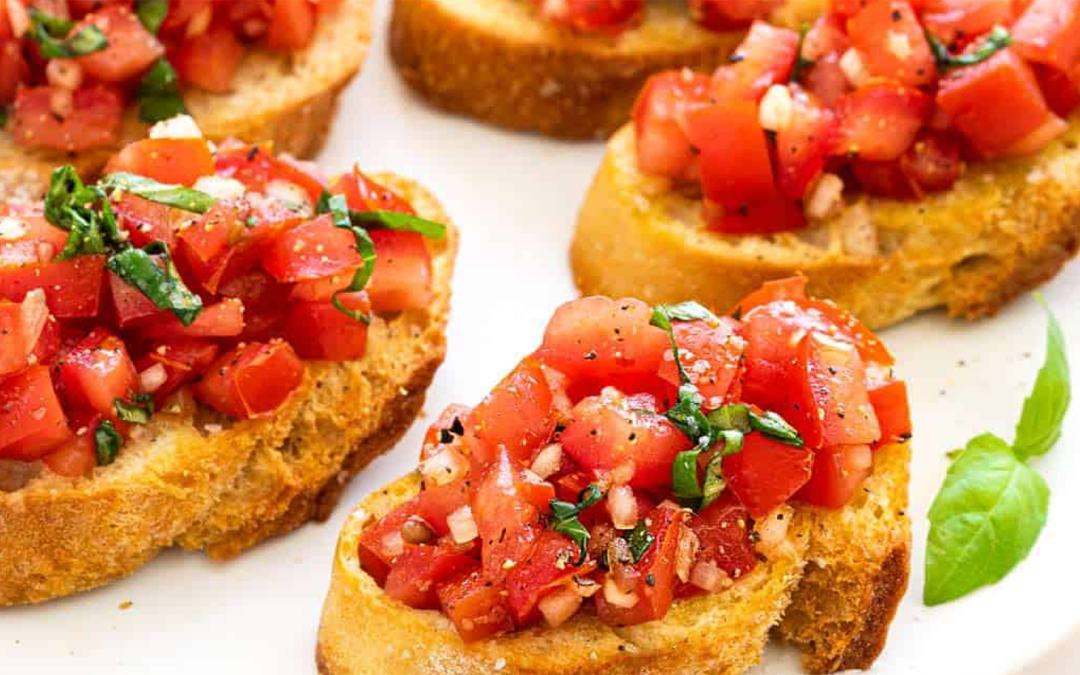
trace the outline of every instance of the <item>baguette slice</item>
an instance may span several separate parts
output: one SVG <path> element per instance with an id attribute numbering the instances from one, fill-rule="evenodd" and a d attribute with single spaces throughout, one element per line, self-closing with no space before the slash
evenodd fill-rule
<path id="1" fill-rule="evenodd" d="M 907 444 L 884 447 L 875 454 L 875 472 L 862 495 L 838 513 L 800 507 L 788 531 L 788 546 L 722 593 L 677 601 L 663 620 L 622 628 L 611 628 L 584 611 L 557 628 L 539 627 L 465 645 L 447 618 L 437 611 L 412 609 L 387 597 L 358 563 L 358 542 L 361 529 L 418 492 L 420 478 L 414 473 L 367 497 L 346 522 L 338 544 L 320 628 L 316 658 L 321 675 L 380 675 L 394 672 L 415 675 L 474 675 L 486 672 L 507 675 L 698 675 L 735 675 L 759 661 L 771 628 L 779 624 L 781 634 L 805 648 L 807 668 L 816 673 L 833 672 L 841 667 L 867 667 L 879 653 L 896 605 L 906 587 L 910 526 L 906 510 L 909 449 Z"/>
<path id="2" fill-rule="evenodd" d="M 617 36 L 574 34 L 537 17 L 528 0 L 395 0 L 390 35 L 391 54 L 406 82 L 439 107 L 511 129 L 533 131 L 564 138 L 607 137 L 628 119 L 636 94 L 649 75 L 666 69 L 686 67 L 711 72 L 732 52 L 744 36 L 741 31 L 717 33 L 702 28 L 692 21 L 685 0 L 648 0 L 644 24 Z M 828 0 L 801 0 L 777 11 L 771 19 L 794 27 L 824 11 Z"/>
<path id="3" fill-rule="evenodd" d="M 665 179 L 638 172 L 632 127 L 628 124 L 610 140 L 605 157 L 581 208 L 571 250 L 574 279 L 582 293 L 638 297 L 649 303 L 675 302 L 691 296 L 721 314 L 765 281 L 801 272 L 809 276 L 809 294 L 838 302 L 872 328 L 881 328 L 925 310 L 945 305 L 950 315 L 975 318 L 994 314 L 1012 298 L 1053 277 L 1080 246 L 1080 119 L 1075 116 L 1068 132 L 1032 157 L 970 165 L 952 190 L 909 202 L 863 197 L 848 202 L 838 215 L 802 231 L 772 235 L 723 235 L 706 231 L 700 199 L 678 195 Z"/>
<path id="4" fill-rule="evenodd" d="M 138 438 L 127 443 L 114 464 L 98 468 L 86 477 L 68 478 L 45 472 L 20 489 L 0 495 L 0 606 L 39 602 L 95 587 L 130 574 L 164 548 L 176 544 L 205 551 L 213 558 L 228 558 L 266 538 L 294 529 L 309 520 L 325 519 L 348 479 L 376 456 L 388 450 L 408 428 L 422 405 L 426 390 L 444 356 L 452 270 L 459 236 L 432 195 L 416 183 L 387 174 L 374 178 L 400 192 L 423 217 L 448 224 L 446 238 L 432 243 L 434 301 L 427 309 L 405 311 L 390 319 L 373 318 L 366 357 L 352 362 L 308 362 L 303 384 L 273 416 L 235 422 L 202 407 L 194 418 L 158 413 Z"/>
<path id="5" fill-rule="evenodd" d="M 232 92 L 217 95 L 192 86 L 184 92 L 185 103 L 207 138 L 217 141 L 233 136 L 251 143 L 273 140 L 275 152 L 307 158 L 315 154 L 324 142 L 330 126 L 338 94 L 359 70 L 371 39 L 371 25 L 374 0 L 344 0 L 336 11 L 318 16 L 313 42 L 305 50 L 289 54 L 254 48 L 248 49 L 237 71 Z M 0 131 L 0 199 L 20 198 L 36 199 L 44 193 L 52 170 L 60 164 L 72 164 L 84 178 L 92 178 L 115 152 L 129 143 L 145 137 L 147 126 L 138 120 L 136 105 L 126 109 L 116 144 L 110 147 L 75 153 L 21 147 L 15 144 L 9 134 Z"/>

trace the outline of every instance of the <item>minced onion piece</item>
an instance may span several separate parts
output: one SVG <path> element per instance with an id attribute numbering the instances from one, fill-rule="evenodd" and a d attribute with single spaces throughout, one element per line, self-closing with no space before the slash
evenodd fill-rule
<path id="1" fill-rule="evenodd" d="M 467 470 L 468 466 L 467 460 L 453 448 L 445 448 L 420 464 L 420 472 L 426 480 L 430 480 L 437 485 L 445 485 L 453 482 Z"/>
<path id="2" fill-rule="evenodd" d="M 759 125 L 767 131 L 780 131 L 790 126 L 794 113 L 794 106 L 790 91 L 786 85 L 776 84 L 769 87 L 761 101 L 759 109 Z"/>
<path id="3" fill-rule="evenodd" d="M 611 473 L 612 482 L 617 485 L 626 485 L 633 479 L 636 469 L 633 459 L 629 459 L 615 466 Z"/>
<path id="4" fill-rule="evenodd" d="M 239 200 L 245 194 L 246 186 L 236 179 L 213 175 L 199 177 L 193 186 L 194 189 L 208 194 L 217 199 L 227 201 Z"/>
<path id="5" fill-rule="evenodd" d="M 200 139 L 204 137 L 202 132 L 196 121 L 190 115 L 179 114 L 155 123 L 150 128 L 148 134 L 151 139 L 185 139 L 189 138 Z"/>
<path id="6" fill-rule="evenodd" d="M 464 544 L 478 537 L 478 529 L 470 507 L 468 505 L 464 505 L 447 516 L 447 525 L 454 541 L 459 544 Z"/>
<path id="7" fill-rule="evenodd" d="M 49 313 L 44 292 L 41 288 L 28 291 L 20 305 L 20 322 L 22 326 L 25 349 L 28 356 L 33 352 L 49 318 Z"/>
<path id="8" fill-rule="evenodd" d="M 816 182 L 805 204 L 805 212 L 809 218 L 818 220 L 826 218 L 840 202 L 844 188 L 843 179 L 832 173 L 824 173 Z"/>
<path id="9" fill-rule="evenodd" d="M 575 591 L 584 598 L 588 598 L 594 596 L 600 589 L 600 584 L 591 578 L 585 577 L 574 576 L 573 580 Z"/>
<path id="10" fill-rule="evenodd" d="M 684 583 L 688 582 L 690 578 L 691 567 L 693 564 L 700 544 L 699 540 L 695 533 L 685 524 L 680 524 L 680 529 L 675 562 L 675 568 L 678 578 Z"/>
<path id="11" fill-rule="evenodd" d="M 382 540 L 383 552 L 391 557 L 395 557 L 404 553 L 405 542 L 400 531 L 396 530 L 384 536 Z"/>
<path id="12" fill-rule="evenodd" d="M 635 606 L 640 600 L 639 596 L 633 591 L 628 592 L 624 592 L 620 590 L 618 585 L 610 575 L 605 581 L 603 589 L 604 593 L 604 599 L 609 603 L 617 607 L 628 608 Z"/>
<path id="13" fill-rule="evenodd" d="M 538 603 L 538 607 L 547 624 L 552 627 L 557 627 L 573 616 L 582 604 L 583 598 L 577 591 L 568 586 L 544 596 Z"/>
<path id="14" fill-rule="evenodd" d="M 867 83 L 871 76 L 859 52 L 854 47 L 850 47 L 841 57 L 839 63 L 839 67 L 849 82 L 853 87 L 858 88 Z"/>
<path id="15" fill-rule="evenodd" d="M 147 393 L 154 393 L 167 381 L 167 371 L 162 363 L 156 363 L 153 365 L 141 372 L 139 376 L 143 391 Z"/>
<path id="16" fill-rule="evenodd" d="M 607 508 L 615 528 L 621 530 L 629 530 L 635 527 L 639 519 L 637 501 L 631 488 L 625 485 L 620 485 L 610 489 L 607 500 Z"/>
<path id="17" fill-rule="evenodd" d="M 266 184 L 265 191 L 268 196 L 294 209 L 301 210 L 306 213 L 311 213 L 312 207 L 308 194 L 304 189 L 292 182 L 279 179 L 274 179 Z"/>
<path id="18" fill-rule="evenodd" d="M 789 524 L 793 514 L 793 509 L 785 504 L 775 510 L 764 518 L 757 520 L 754 525 L 754 530 L 757 536 L 756 550 L 761 553 L 769 553 L 785 542 Z"/>
<path id="19" fill-rule="evenodd" d="M 52 59 L 47 62 L 45 72 L 47 81 L 52 85 L 72 92 L 78 89 L 83 82 L 84 76 L 83 69 L 77 61 L 70 59 Z"/>
<path id="20" fill-rule="evenodd" d="M 730 577 L 712 561 L 708 560 L 704 560 L 696 563 L 691 570 L 690 575 L 690 583 L 708 592 L 715 592 L 725 587 L 730 584 Z"/>
<path id="21" fill-rule="evenodd" d="M 537 454 L 532 463 L 531 468 L 532 472 L 542 479 L 545 479 L 558 472 L 561 466 L 562 452 L 562 446 L 558 443 L 553 443 L 544 448 Z"/>
<path id="22" fill-rule="evenodd" d="M 19 240 L 29 232 L 29 226 L 27 222 L 20 218 L 12 216 L 5 216 L 0 219 L 0 240 Z"/>

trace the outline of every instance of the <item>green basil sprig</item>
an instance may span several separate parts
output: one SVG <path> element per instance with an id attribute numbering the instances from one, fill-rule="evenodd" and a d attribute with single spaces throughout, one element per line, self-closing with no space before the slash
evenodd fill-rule
<path id="1" fill-rule="evenodd" d="M 804 23 L 800 28 L 800 33 L 796 53 L 796 58 L 790 78 L 790 82 L 798 83 L 809 68 L 814 65 L 814 61 L 803 57 L 803 49 L 807 35 L 811 28 L 809 24 Z"/>
<path id="2" fill-rule="evenodd" d="M 157 34 L 168 13 L 169 4 L 168 0 L 137 0 L 135 8 L 135 13 L 142 24 L 150 33 Z"/>
<path id="3" fill-rule="evenodd" d="M 218 201 L 209 194 L 180 185 L 165 184 L 143 176 L 124 172 L 116 172 L 106 176 L 97 184 L 107 191 L 121 190 L 151 201 L 194 213 L 205 213 Z"/>
<path id="4" fill-rule="evenodd" d="M 158 58 L 139 82 L 136 94 L 139 104 L 139 117 L 143 122 L 152 123 L 168 119 L 181 114 L 187 114 L 188 110 L 178 90 L 178 78 L 176 72 L 165 58 Z"/>
<path id="5" fill-rule="evenodd" d="M 144 425 L 148 423 L 154 412 L 154 407 L 153 398 L 149 395 L 145 393 L 136 393 L 132 398 L 131 402 L 118 398 L 114 400 L 114 407 L 120 420 L 132 424 Z"/>
<path id="6" fill-rule="evenodd" d="M 29 13 L 31 24 L 29 35 L 38 44 L 41 55 L 48 59 L 59 58 L 73 58 L 86 55 L 106 49 L 108 45 L 108 41 L 103 32 L 95 26 L 91 25 L 86 26 L 70 37 L 66 37 L 74 26 L 73 22 L 44 13 L 31 6 Z"/>
<path id="7" fill-rule="evenodd" d="M 112 247 L 123 244 L 114 212 L 106 201 L 100 209 L 95 205 L 104 199 L 104 193 L 95 186 L 85 186 L 71 165 L 67 165 L 54 169 L 44 203 L 44 213 L 48 221 L 55 226 L 68 232 L 69 236 L 64 248 L 57 257 L 61 260 L 66 260 L 78 255 L 90 255 L 106 253 Z"/>
<path id="8" fill-rule="evenodd" d="M 552 513 L 551 520 L 549 524 L 550 529 L 571 539 L 579 547 L 579 559 L 572 564 L 579 567 L 586 560 L 587 554 L 586 545 L 591 536 L 588 530 L 580 521 L 578 517 L 585 509 L 594 505 L 602 499 L 604 494 L 598 485 L 591 484 L 579 494 L 577 504 L 552 499 L 549 503 Z"/>
<path id="9" fill-rule="evenodd" d="M 344 205 L 343 210 L 348 213 L 349 220 L 355 225 L 369 229 L 388 229 L 392 230 L 416 232 L 427 238 L 438 240 L 445 236 L 446 228 L 443 224 L 408 214 L 388 211 L 378 211 L 364 212 L 349 209 L 342 196 Z M 330 200 L 335 196 L 324 190 L 320 195 L 316 205 L 316 214 L 331 213 Z"/>
<path id="10" fill-rule="evenodd" d="M 975 65 L 991 58 L 998 52 L 1012 44 L 1013 39 L 1007 29 L 997 25 L 987 36 L 981 46 L 973 52 L 959 55 L 953 55 L 948 48 L 928 30 L 924 32 L 938 68 L 942 72 L 956 68 Z"/>
<path id="11" fill-rule="evenodd" d="M 635 526 L 626 537 L 634 563 L 636 564 L 640 561 L 655 542 L 655 537 L 644 520 L 639 520 Z"/>
<path id="12" fill-rule="evenodd" d="M 351 318 L 366 324 L 370 323 L 370 316 L 358 311 L 345 307 L 338 296 L 343 293 L 356 292 L 364 289 L 374 270 L 376 258 L 374 243 L 367 231 L 361 226 L 353 224 L 345 197 L 341 195 L 331 195 L 324 191 L 317 203 L 316 212 L 320 214 L 329 213 L 335 226 L 350 231 L 356 240 L 356 250 L 360 254 L 362 263 L 355 273 L 352 281 L 348 287 L 335 293 L 331 301 L 334 307 Z"/>
<path id="13" fill-rule="evenodd" d="M 930 528 L 927 541 L 925 603 L 931 607 L 960 598 L 983 586 L 999 582 L 1031 552 L 1046 522 L 1049 505 L 1049 489 L 1044 480 L 1026 461 L 1048 451 L 1060 436 L 1062 423 L 1070 400 L 1070 378 L 1064 337 L 1054 314 L 1046 307 L 1049 322 L 1046 357 L 1031 394 L 1025 402 L 1013 445 L 992 434 L 983 434 L 969 441 L 964 449 L 957 453 L 929 513 Z"/>
<path id="14" fill-rule="evenodd" d="M 104 420 L 98 426 L 94 433 L 95 451 L 96 460 L 98 465 L 102 466 L 110 464 L 114 461 L 120 450 L 123 444 L 123 439 L 117 431 L 110 420 Z"/>
<path id="15" fill-rule="evenodd" d="M 189 290 L 182 280 L 170 256 L 166 245 L 159 241 L 141 249 L 130 247 L 117 252 L 108 258 L 107 267 L 130 285 L 134 286 L 158 307 L 171 312 L 185 326 L 191 325 L 202 310 L 203 306 L 201 298 Z M 164 262 L 164 267 L 158 265 L 154 257 L 155 254 Z"/>

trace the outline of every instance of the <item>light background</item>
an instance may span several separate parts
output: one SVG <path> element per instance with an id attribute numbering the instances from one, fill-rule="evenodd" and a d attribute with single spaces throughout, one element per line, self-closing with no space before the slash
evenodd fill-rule
<path id="1" fill-rule="evenodd" d="M 566 257 L 577 208 L 604 149 L 600 144 L 568 144 L 494 130 L 430 110 L 402 86 L 388 62 L 384 35 L 390 2 L 380 2 L 372 51 L 362 75 L 348 88 L 321 163 L 329 170 L 343 170 L 354 160 L 371 170 L 390 169 L 420 179 L 440 197 L 464 235 L 455 280 L 448 358 L 431 388 L 424 416 L 392 453 L 378 460 L 349 486 L 330 521 L 267 543 L 233 562 L 217 565 L 196 554 L 167 552 L 133 577 L 99 591 L 33 608 L 0 610 L 0 674 L 132 673 L 161 675 L 207 673 L 312 673 L 315 634 L 337 532 L 350 507 L 378 486 L 413 467 L 424 428 L 446 403 L 475 403 L 522 356 L 537 345 L 547 318 L 558 303 L 574 296 Z M 1057 450 L 1036 464 L 1053 488 L 1050 520 L 1032 556 L 1002 584 L 933 611 L 920 605 L 926 512 L 946 468 L 945 453 L 979 432 L 994 431 L 1008 439 L 1042 359 L 1046 323 L 1035 302 L 1024 297 L 994 320 L 968 325 L 932 313 L 884 333 L 911 385 L 915 419 L 912 501 L 916 547 L 911 589 L 894 624 L 889 645 L 872 672 L 882 674 L 1066 675 L 1080 673 L 1080 540 L 1076 523 L 1080 508 L 1080 415 L 1074 409 Z M 1076 376 L 1080 378 L 1080 263 L 1076 263 L 1044 290 L 1066 329 Z M 792 654 L 773 648 L 755 675 L 787 675 L 800 672 Z"/>

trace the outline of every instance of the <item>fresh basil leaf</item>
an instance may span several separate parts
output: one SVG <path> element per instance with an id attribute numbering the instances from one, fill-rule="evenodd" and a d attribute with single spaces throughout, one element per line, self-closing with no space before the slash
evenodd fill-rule
<path id="1" fill-rule="evenodd" d="M 331 195 L 323 190 L 316 204 L 316 214 L 329 213 L 335 226 L 352 232 L 356 242 L 356 250 L 360 254 L 362 263 L 355 273 L 352 281 L 348 287 L 335 293 L 331 301 L 334 307 L 351 318 L 366 324 L 370 323 L 370 316 L 344 306 L 339 299 L 340 294 L 363 290 L 375 268 L 376 254 L 373 241 L 365 228 L 353 224 L 345 197 L 341 195 Z"/>
<path id="2" fill-rule="evenodd" d="M 152 123 L 168 119 L 188 112 L 177 86 L 178 80 L 176 72 L 165 58 L 158 58 L 144 76 L 138 86 L 136 94 L 139 104 L 139 117 L 143 122 Z"/>
<path id="3" fill-rule="evenodd" d="M 92 25 L 85 26 L 72 36 L 64 38 L 75 27 L 72 22 L 49 15 L 31 6 L 29 13 L 31 24 L 29 35 L 38 45 L 40 53 L 47 59 L 62 58 L 73 58 L 86 55 L 106 49 L 108 45 L 108 40 L 100 29 Z"/>
<path id="4" fill-rule="evenodd" d="M 110 464 L 114 461 L 120 450 L 123 444 L 123 439 L 117 431 L 110 420 L 104 420 L 98 426 L 94 433 L 95 451 L 97 465 L 102 466 Z"/>
<path id="5" fill-rule="evenodd" d="M 1067 356 L 1067 347 L 1061 326 L 1041 295 L 1036 295 L 1048 314 L 1048 328 L 1046 354 L 1043 366 L 1039 372 L 1031 394 L 1025 400 L 1021 417 L 1017 426 L 1013 448 L 1020 460 L 1045 454 L 1052 448 L 1060 438 L 1062 423 L 1071 401 L 1070 371 Z"/>
<path id="6" fill-rule="evenodd" d="M 654 308 L 654 320 L 658 313 L 669 320 L 686 321 L 704 320 L 709 321 L 718 321 L 717 317 L 709 310 L 700 304 L 694 301 L 688 301 L 672 305 L 661 305 Z"/>
<path id="7" fill-rule="evenodd" d="M 635 526 L 626 537 L 634 563 L 637 564 L 644 556 L 654 543 L 655 537 L 644 520 L 639 520 Z"/>
<path id="8" fill-rule="evenodd" d="M 976 51 L 954 56 L 947 46 L 938 40 L 929 30 L 925 30 L 925 36 L 936 62 L 938 68 L 941 72 L 960 67 L 975 65 L 991 58 L 998 52 L 1012 44 L 1013 38 L 1006 29 L 996 25 Z"/>
<path id="9" fill-rule="evenodd" d="M 8 107 L 0 107 L 0 128 L 6 127 L 10 112 Z"/>
<path id="10" fill-rule="evenodd" d="M 702 490 L 702 496 L 700 508 L 705 508 L 715 501 L 727 486 L 722 473 L 722 462 L 724 456 L 741 450 L 742 436 L 740 432 L 734 431 L 730 433 L 738 434 L 737 447 L 730 452 L 726 452 L 729 447 L 725 444 L 725 453 L 715 453 L 707 465 L 705 478 Z"/>
<path id="11" fill-rule="evenodd" d="M 1049 489 L 1039 474 L 1018 459 L 1006 442 L 990 433 L 971 440 L 963 452 L 950 466 L 945 481 L 930 510 L 930 530 L 927 543 L 925 603 L 931 606 L 948 602 L 1001 579 L 1029 554 L 1045 524 L 1049 505 Z"/>
<path id="12" fill-rule="evenodd" d="M 158 203 L 195 213 L 205 213 L 217 200 L 209 194 L 180 185 L 173 185 L 161 183 L 146 177 L 124 172 L 117 172 L 105 176 L 98 184 L 106 190 L 121 190 Z"/>
<path id="13" fill-rule="evenodd" d="M 752 430 L 751 421 L 751 412 L 749 406 L 742 404 L 727 404 L 709 413 L 708 418 L 710 422 L 721 429 L 728 430 L 737 430 L 747 434 Z"/>
<path id="14" fill-rule="evenodd" d="M 156 35 L 167 15 L 169 6 L 168 0 L 137 0 L 135 9 L 135 13 L 144 27 L 151 33 Z"/>
<path id="15" fill-rule="evenodd" d="M 750 424 L 752 429 L 781 443 L 799 448 L 804 447 L 804 442 L 798 431 L 777 413 L 768 410 L 763 416 L 750 411 Z"/>
<path id="16" fill-rule="evenodd" d="M 813 66 L 815 62 L 812 60 L 804 58 L 802 54 L 807 34 L 810 30 L 810 25 L 804 23 L 800 29 L 800 34 L 796 52 L 796 59 L 791 73 L 790 82 L 798 83 L 809 68 Z"/>
<path id="17" fill-rule="evenodd" d="M 385 229 L 414 232 L 431 239 L 443 239 L 447 228 L 439 223 L 408 214 L 384 211 L 364 212 L 350 210 L 350 218 L 353 224 L 368 225 L 373 229 Z"/>
<path id="18" fill-rule="evenodd" d="M 137 393 L 132 397 L 133 401 L 129 402 L 119 398 L 114 400 L 114 405 L 118 418 L 122 421 L 134 424 L 143 425 L 147 424 L 152 416 L 154 411 L 154 407 L 153 398 L 147 394 L 143 393 Z"/>
<path id="19" fill-rule="evenodd" d="M 569 538 L 577 544 L 580 554 L 578 560 L 573 563 L 576 567 L 583 564 L 587 556 L 586 546 L 591 535 L 586 527 L 577 519 L 581 512 L 599 502 L 605 495 L 597 484 L 591 484 L 578 495 L 578 504 L 553 499 L 548 503 L 553 514 L 549 526 L 552 530 Z"/>
<path id="20" fill-rule="evenodd" d="M 677 454 L 672 465 L 672 492 L 680 501 L 687 501 L 699 499 L 704 495 L 698 477 L 698 459 L 702 451 L 696 448 L 694 450 L 684 451 Z"/>
<path id="21" fill-rule="evenodd" d="M 168 250 L 162 242 L 156 242 L 144 249 L 128 248 L 120 251 L 109 257 L 106 263 L 108 268 L 130 285 L 134 286 L 158 307 L 170 312 L 185 326 L 191 325 L 203 309 L 201 298 L 186 287 L 169 255 Z M 164 268 L 159 265 L 151 255 L 158 254 L 164 262 Z"/>

